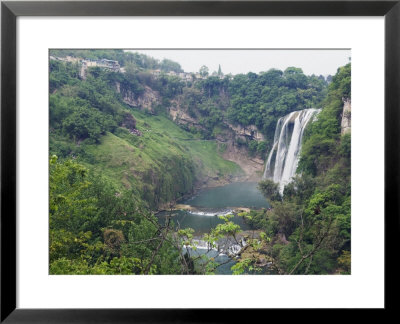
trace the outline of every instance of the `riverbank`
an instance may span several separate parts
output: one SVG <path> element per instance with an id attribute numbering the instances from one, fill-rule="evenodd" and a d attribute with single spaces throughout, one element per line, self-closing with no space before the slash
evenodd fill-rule
<path id="1" fill-rule="evenodd" d="M 203 191 L 213 188 L 218 188 L 237 183 L 257 183 L 261 181 L 265 162 L 261 159 L 256 157 L 252 158 L 248 157 L 248 152 L 237 147 L 233 146 L 232 148 L 228 149 L 222 154 L 222 158 L 227 162 L 234 162 L 242 172 L 237 172 L 230 174 L 221 174 L 212 176 L 203 174 L 194 184 L 192 191 L 184 194 L 177 200 L 158 205 L 157 212 L 168 210 L 176 210 L 175 205 L 181 205 L 176 203 L 179 201 L 181 202 L 199 194 Z M 219 141 L 209 141 L 217 143 Z M 240 208 L 238 207 L 230 207 L 233 208 Z"/>
<path id="2" fill-rule="evenodd" d="M 175 206 L 168 210 L 174 210 L 190 211 L 192 212 L 197 210 L 197 208 L 193 206 L 185 204 L 176 204 Z M 237 213 L 246 212 L 250 212 L 251 209 L 246 207 L 229 207 L 230 210 L 231 208 L 233 212 Z"/>
<path id="3" fill-rule="evenodd" d="M 229 209 L 230 210 L 237 213 L 244 212 L 248 212 L 252 209 L 268 208 L 269 205 L 265 198 L 258 189 L 258 182 L 234 182 L 223 186 L 215 187 L 208 187 L 188 195 L 177 202 L 179 203 L 173 202 L 160 206 L 157 212 L 183 210 L 192 212 L 196 210 L 208 209 L 211 212 L 218 212 Z"/>

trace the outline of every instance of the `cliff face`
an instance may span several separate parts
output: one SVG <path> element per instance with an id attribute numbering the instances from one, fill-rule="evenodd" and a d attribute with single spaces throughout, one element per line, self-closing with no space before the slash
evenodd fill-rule
<path id="1" fill-rule="evenodd" d="M 226 160 L 234 162 L 239 165 L 245 174 L 234 181 L 260 181 L 264 167 L 264 160 L 256 157 L 251 158 L 245 148 L 237 145 L 234 141 L 229 141 L 223 144 L 226 144 L 226 148 L 222 156 Z"/>
<path id="2" fill-rule="evenodd" d="M 143 93 L 137 96 L 131 90 L 127 89 L 123 89 L 120 84 L 121 83 L 116 82 L 115 87 L 116 87 L 116 91 L 122 95 L 123 101 L 127 104 L 132 107 L 138 108 L 142 110 L 147 110 L 153 112 L 155 106 L 161 104 L 161 99 L 159 93 L 147 86 L 144 86 L 145 89 Z"/>
<path id="3" fill-rule="evenodd" d="M 226 132 L 222 135 L 223 139 L 222 140 L 227 138 L 232 139 L 239 138 L 245 140 L 247 139 L 259 141 L 263 141 L 265 136 L 259 131 L 255 125 L 244 126 L 238 125 L 233 125 L 229 123 L 225 122 Z M 173 121 L 178 124 L 185 125 L 194 126 L 199 128 L 203 127 L 199 123 L 197 119 L 189 115 L 186 111 L 181 105 L 179 100 L 173 100 L 169 109 L 169 113 Z M 216 138 L 221 137 L 220 135 Z"/>
<path id="4" fill-rule="evenodd" d="M 344 104 L 343 109 L 341 124 L 341 133 L 342 135 L 348 133 L 350 133 L 351 129 L 351 100 L 347 98 L 344 98 L 342 99 Z"/>
<path id="5" fill-rule="evenodd" d="M 243 126 L 236 126 L 229 124 L 228 123 L 229 128 L 234 132 L 237 137 L 240 137 L 244 139 L 247 138 L 258 141 L 263 141 L 264 137 L 262 133 L 260 132 L 259 131 L 255 125 Z"/>
<path id="6" fill-rule="evenodd" d="M 260 179 L 264 165 L 264 161 L 256 157 L 249 157 L 249 153 L 246 147 L 237 143 L 249 140 L 261 141 L 265 140 L 263 134 L 259 131 L 255 125 L 243 126 L 239 125 L 235 125 L 225 122 L 216 137 L 216 141 L 219 146 L 223 147 L 221 156 L 226 160 L 234 162 L 240 166 L 245 173 L 233 181 L 246 181 L 244 180 L 257 181 Z M 145 85 L 145 90 L 142 94 L 138 96 L 128 89 L 124 89 L 120 83 L 116 82 L 115 86 L 117 93 L 120 93 L 125 103 L 132 107 L 153 112 L 155 107 L 161 103 L 161 98 L 160 94 L 149 87 Z M 204 128 L 196 117 L 190 115 L 184 105 L 180 96 L 170 101 L 168 109 L 169 115 L 174 122 L 179 125 L 186 125 L 200 129 Z M 209 179 L 208 185 L 212 184 L 213 179 Z M 221 183 L 222 179 L 216 179 L 217 183 Z"/>
<path id="7" fill-rule="evenodd" d="M 258 130 L 255 125 L 246 126 L 234 125 L 225 122 L 224 126 L 216 136 L 216 141 L 223 149 L 222 157 L 227 160 L 234 162 L 240 166 L 245 173 L 232 181 L 259 181 L 264 165 L 264 160 L 256 157 L 249 157 L 249 153 L 245 147 L 238 144 L 238 140 L 253 140 L 260 141 L 264 140 L 264 136 Z M 198 128 L 202 128 L 197 119 L 190 116 L 177 100 L 172 102 L 169 108 L 169 113 L 173 121 L 177 124 L 192 126 Z"/>
<path id="8" fill-rule="evenodd" d="M 201 127 L 201 126 L 196 119 L 190 116 L 185 110 L 181 108 L 181 105 L 179 100 L 173 100 L 171 101 L 171 105 L 169 108 L 169 114 L 174 122 L 177 124 L 193 126 L 197 127 Z"/>

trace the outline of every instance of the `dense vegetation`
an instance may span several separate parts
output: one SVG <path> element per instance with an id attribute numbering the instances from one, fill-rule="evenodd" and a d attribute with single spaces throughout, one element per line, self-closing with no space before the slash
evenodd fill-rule
<path id="1" fill-rule="evenodd" d="M 179 63 L 168 60 L 158 61 L 145 55 L 114 50 L 54 50 L 51 55 L 59 57 L 72 56 L 95 60 L 105 58 L 119 61 L 126 73 L 118 73 L 95 67 L 91 68 L 85 80 L 79 79 L 79 63 L 50 60 L 49 88 L 50 92 L 50 274 L 176 274 L 213 273 L 218 265 L 211 259 L 193 256 L 183 245 L 194 245 L 193 229 L 176 228 L 170 217 L 161 225 L 154 215 L 154 210 L 172 205 L 180 198 L 193 192 L 198 185 L 212 179 L 228 179 L 243 172 L 238 165 L 222 158 L 220 154 L 225 148 L 213 139 L 226 139 L 230 125 L 255 126 L 264 134 L 265 141 L 235 139 L 237 144 L 247 147 L 249 155 L 264 156 L 272 137 L 277 119 L 292 111 L 316 106 L 324 108 L 316 121 L 306 131 L 299 168 L 300 175 L 280 195 L 276 185 L 268 181 L 260 182 L 260 188 L 272 205 L 272 209 L 242 213 L 247 221 L 259 234 L 257 238 L 248 238 L 247 245 L 233 269 L 234 273 L 269 271 L 276 273 L 350 273 L 350 134 L 340 136 L 340 120 L 343 106 L 342 97 L 350 98 L 350 64 L 340 69 L 328 86 L 323 77 L 307 76 L 299 69 L 271 70 L 264 73 L 221 77 L 223 72 L 208 77 L 207 67 L 202 67 L 200 72 L 205 78 L 188 81 L 163 73 L 156 78 L 149 70 L 182 72 Z M 241 229 L 226 216 L 222 223 L 202 238 L 213 248 L 217 240 L 228 236 L 236 240 Z M 159 104 L 150 110 L 141 110 L 124 103 L 124 94 L 128 91 L 137 99 L 150 89 L 160 95 Z M 168 112 L 172 105 L 177 105 L 196 121 L 194 125 L 173 123 Z"/>
<path id="2" fill-rule="evenodd" d="M 77 65 L 55 61 L 50 61 L 50 89 L 54 89 L 50 96 L 50 153 L 62 158 L 78 158 L 81 163 L 103 173 L 121 189 L 130 189 L 152 208 L 156 208 L 161 205 L 175 200 L 194 189 L 195 182 L 206 177 L 229 177 L 240 172 L 240 168 L 233 163 L 222 159 L 217 153 L 217 148 L 214 142 L 198 141 L 192 134 L 180 129 L 164 115 L 154 116 L 138 111 L 133 112 L 132 108 L 123 103 L 120 95 L 113 88 L 114 80 L 122 75 L 94 68 L 84 82 L 77 77 Z M 132 78 L 125 81 L 132 83 Z"/>
<path id="3" fill-rule="evenodd" d="M 123 50 L 118 50 L 106 49 L 102 50 L 96 49 L 97 50 L 89 49 L 82 50 L 70 49 L 72 50 L 65 49 L 60 50 L 51 50 L 51 55 L 57 57 L 64 57 L 69 56 L 91 60 L 105 59 L 114 60 L 118 61 L 121 66 L 134 66 L 140 69 L 159 69 L 163 71 L 167 71 L 184 72 L 179 64 L 179 63 L 166 59 L 162 60 L 161 62 L 149 56 L 143 54 L 130 52 L 126 52 Z"/>
<path id="4" fill-rule="evenodd" d="M 279 118 L 293 111 L 314 107 L 319 107 L 322 100 L 325 96 L 326 83 L 323 77 L 309 76 L 304 75 L 301 69 L 293 67 L 289 67 L 284 71 L 273 69 L 261 74 L 249 73 L 246 75 L 236 75 L 229 85 L 229 92 L 231 95 L 231 106 L 228 110 L 228 117 L 232 122 L 244 125 L 249 125 L 254 124 L 270 139 L 272 139 L 276 123 Z"/>
<path id="5" fill-rule="evenodd" d="M 261 142 L 255 141 L 251 138 L 237 138 L 237 144 L 245 146 L 252 155 L 258 154 L 261 158 L 270 147 L 276 122 L 280 117 L 296 110 L 313 107 L 319 107 L 326 94 L 327 82 L 323 76 L 306 76 L 300 68 L 290 67 L 283 71 L 274 69 L 258 74 L 253 73 L 223 76 L 220 65 L 219 71 L 209 75 L 207 66 L 203 66 L 198 73 L 203 77 L 199 79 L 193 74 L 193 81 L 186 82 L 178 77 L 163 73 L 157 78 L 149 72 L 158 69 L 164 72 L 179 72 L 183 71 L 178 63 L 166 59 L 159 61 L 143 54 L 127 52 L 120 50 L 55 50 L 50 54 L 60 57 L 72 56 L 95 60 L 103 58 L 118 60 L 125 70 L 126 74 L 111 73 L 107 78 L 110 85 L 116 82 L 120 82 L 122 91 L 129 90 L 137 97 L 143 94 L 146 86 L 159 93 L 162 99 L 162 104 L 157 107 L 153 107 L 153 112 L 160 114 L 165 113 L 171 105 L 177 105 L 198 121 L 195 125 L 183 125 L 185 129 L 204 139 L 226 138 L 230 126 L 246 127 L 254 124 L 265 137 L 265 141 Z M 49 89 L 54 91 L 56 85 L 66 84 L 64 66 L 59 76 L 54 70 Z M 91 75 L 104 80 L 104 75 L 92 69 Z M 52 61 L 51 66 L 58 63 Z"/>
<path id="6" fill-rule="evenodd" d="M 251 73 L 232 76 L 210 76 L 184 88 L 180 100 L 182 105 L 189 115 L 199 120 L 200 127 L 193 128 L 189 130 L 201 134 L 203 138 L 214 138 L 223 137 L 230 125 L 245 127 L 254 125 L 265 135 L 265 141 L 259 143 L 250 139 L 238 140 L 238 144 L 247 146 L 251 153 L 263 156 L 270 147 L 273 138 L 275 125 L 279 118 L 293 111 L 314 107 L 319 107 L 326 94 L 327 83 L 323 76 L 306 76 L 300 68 L 289 67 L 284 71 L 273 69 L 259 74 Z"/>
<path id="7" fill-rule="evenodd" d="M 268 238 L 256 252 L 265 254 L 272 264 L 271 270 L 278 273 L 287 274 L 311 274 L 350 273 L 351 247 L 350 240 L 351 234 L 350 217 L 351 209 L 351 184 L 350 173 L 351 137 L 350 133 L 342 135 L 340 125 L 343 108 L 342 98 L 350 99 L 351 77 L 351 67 L 350 64 L 340 68 L 329 86 L 328 95 L 323 104 L 323 109 L 316 121 L 309 126 L 304 140 L 299 167 L 300 174 L 284 189 L 283 196 L 279 193 L 277 184 L 267 180 L 260 182 L 259 187 L 266 197 L 271 201 L 272 210 L 254 211 L 243 215 L 255 228 L 263 230 Z M 239 264 L 247 266 L 257 261 L 251 253 L 249 258 L 244 258 Z"/>
<path id="8" fill-rule="evenodd" d="M 115 81 L 119 82 L 139 96 L 148 84 L 158 89 L 166 99 L 171 98 L 177 90 L 175 86 L 181 83 L 175 78 L 164 75 L 158 79 L 149 78 L 147 73 L 128 68 L 126 74 L 110 72 L 96 67 L 91 68 L 85 80 L 79 78 L 79 64 L 51 60 L 49 80 L 50 99 L 50 272 L 54 274 L 83 274 L 188 273 L 187 258 L 182 254 L 181 239 L 185 234 L 173 236 L 170 226 L 160 226 L 152 211 L 175 201 L 194 190 L 197 183 L 209 178 L 229 178 L 243 171 L 235 164 L 220 157 L 218 147 L 215 142 L 201 140 L 173 123 L 161 107 L 158 115 L 134 109 L 124 103 L 120 93 L 115 92 Z M 101 51 L 94 56 L 84 55 L 94 59 L 103 57 Z"/>

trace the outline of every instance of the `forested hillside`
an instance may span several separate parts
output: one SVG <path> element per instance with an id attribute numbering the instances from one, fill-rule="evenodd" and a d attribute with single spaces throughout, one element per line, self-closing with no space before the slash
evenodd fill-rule
<path id="1" fill-rule="evenodd" d="M 156 116 L 145 111 L 135 110 L 123 103 L 120 95 L 115 90 L 114 83 L 116 78 L 123 78 L 122 74 L 105 71 L 99 68 L 93 68 L 86 80 L 79 80 L 78 75 L 78 65 L 50 60 L 50 153 L 62 158 L 72 158 L 107 177 L 120 190 L 131 190 L 151 208 L 156 208 L 194 190 L 196 182 L 200 182 L 215 178 L 227 179 L 241 172 L 240 168 L 233 163 L 222 159 L 217 152 L 216 143 L 200 141 L 192 134 L 181 129 L 168 119 L 164 112 Z M 135 82 L 124 80 L 135 90 Z"/>
<path id="2" fill-rule="evenodd" d="M 343 111 L 343 101 L 351 99 L 351 64 L 340 68 L 329 86 L 327 98 L 322 103 L 323 108 L 316 121 L 309 125 L 305 134 L 298 171 L 300 173 L 290 184 L 285 187 L 283 194 L 279 194 L 278 185 L 269 180 L 264 180 L 259 183 L 260 188 L 271 203 L 273 207 L 270 211 L 253 211 L 246 216 L 255 228 L 263 229 L 270 239 L 264 243 L 263 250 L 273 264 L 276 271 L 283 274 L 311 274 L 350 273 L 351 247 L 350 241 L 351 233 L 351 133 L 342 134 L 341 123 Z"/>
<path id="3" fill-rule="evenodd" d="M 183 88 L 182 95 L 177 98 L 182 110 L 186 112 L 198 122 L 197 127 L 188 128 L 194 132 L 198 132 L 205 138 L 216 138 L 225 136 L 228 129 L 233 126 L 244 128 L 253 126 L 264 135 L 263 141 L 256 141 L 250 136 L 246 139 L 237 137 L 237 144 L 247 146 L 250 152 L 262 155 L 269 149 L 273 138 L 275 125 L 278 118 L 292 111 L 307 108 L 320 106 L 321 102 L 326 95 L 326 89 L 327 83 L 323 77 L 305 76 L 300 68 L 289 67 L 284 71 L 273 69 L 259 74 L 251 73 L 232 76 L 210 76 L 195 83 L 190 87 Z"/>
<path id="4" fill-rule="evenodd" d="M 301 69 L 290 67 L 283 71 L 274 69 L 258 74 L 223 75 L 222 71 L 209 75 L 205 66 L 198 73 L 185 73 L 179 64 L 167 59 L 159 61 L 145 55 L 117 50 L 52 50 L 49 75 L 50 143 L 50 274 L 140 274 L 213 273 L 218 266 L 212 259 L 192 255 L 181 247 L 194 245 L 193 229 L 174 230 L 171 219 L 162 224 L 153 213 L 159 209 L 171 209 L 181 199 L 203 188 L 248 179 L 250 173 L 260 180 L 265 155 L 271 148 L 276 122 L 282 116 L 293 111 L 313 107 L 323 108 L 317 120 L 308 127 L 305 134 L 299 168 L 300 175 L 280 194 L 275 183 L 260 181 L 260 188 L 273 208 L 245 212 L 241 214 L 257 233 L 257 238 L 249 238 L 233 269 L 234 273 L 252 272 L 289 273 L 350 273 L 350 133 L 341 136 L 342 98 L 350 98 L 350 64 L 340 69 L 330 84 L 322 77 L 304 75 Z M 237 238 L 241 230 L 227 215 L 222 223 L 202 238 L 212 246 L 223 237 Z M 121 68 L 117 71 L 90 63 L 102 59 L 118 61 Z M 89 61 L 87 71 L 82 75 L 82 60 Z M 244 170 L 243 166 L 254 163 L 254 170 Z"/>

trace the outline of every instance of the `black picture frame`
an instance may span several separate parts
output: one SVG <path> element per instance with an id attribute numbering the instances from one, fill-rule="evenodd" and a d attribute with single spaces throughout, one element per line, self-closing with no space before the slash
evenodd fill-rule
<path id="1" fill-rule="evenodd" d="M 16 130 L 16 43 L 17 39 L 16 20 L 18 16 L 385 16 L 385 217 L 385 310 L 393 310 L 397 307 L 394 296 L 399 282 L 394 260 L 398 254 L 396 240 L 399 234 L 400 221 L 399 166 L 400 146 L 399 142 L 400 116 L 399 108 L 400 96 L 400 1 L 264 1 L 104 1 L 100 2 L 20 1 L 5 1 L 1 3 L 1 296 L 1 323 L 124 323 L 171 322 L 180 323 L 237 321 L 237 315 L 243 314 L 244 310 L 219 309 L 211 311 L 188 309 L 25 309 L 16 308 L 17 293 L 16 288 L 16 175 Z M 250 311 L 253 319 L 273 310 L 247 310 L 245 314 Z"/>

